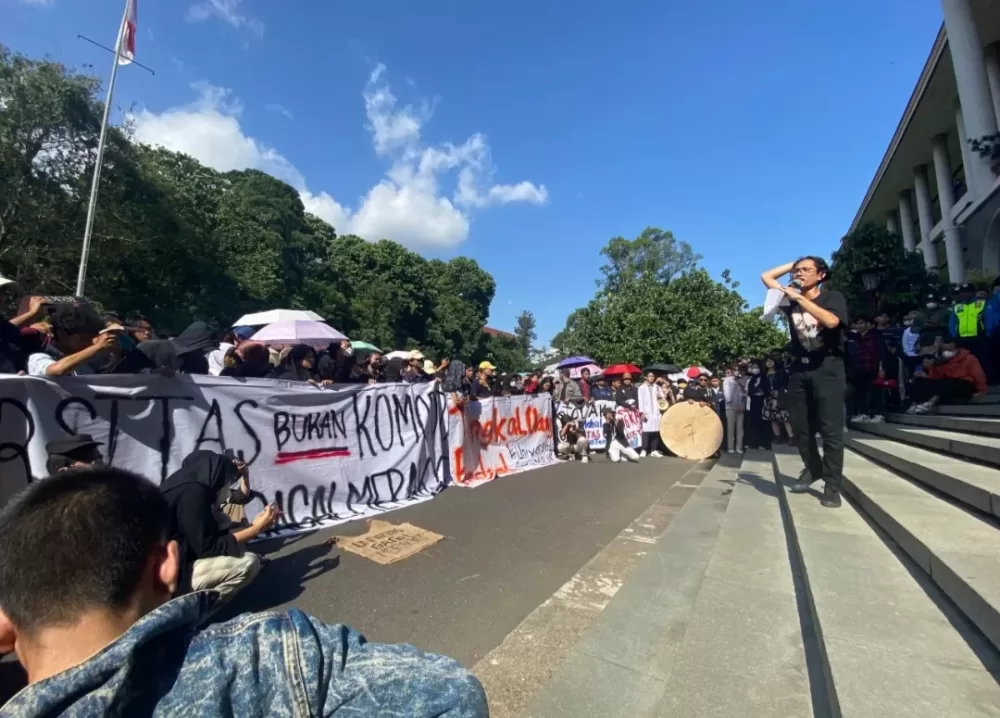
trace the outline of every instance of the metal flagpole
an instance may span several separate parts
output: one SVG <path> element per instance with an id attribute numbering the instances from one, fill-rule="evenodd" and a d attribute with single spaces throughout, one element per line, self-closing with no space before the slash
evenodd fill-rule
<path id="1" fill-rule="evenodd" d="M 103 116 L 91 189 L 76 288 L 76 296 L 83 296 L 93 226 L 108 125 L 113 95 L 118 69 L 126 23 L 128 16 L 129 4 L 127 0 L 115 46 L 114 57 Z"/>

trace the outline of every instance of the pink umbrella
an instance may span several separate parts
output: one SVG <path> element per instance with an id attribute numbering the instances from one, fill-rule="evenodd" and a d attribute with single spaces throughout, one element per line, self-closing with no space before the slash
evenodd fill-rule
<path id="1" fill-rule="evenodd" d="M 323 322 L 308 320 L 287 320 L 269 324 L 252 336 L 250 340 L 268 344 L 275 345 L 280 344 L 287 345 L 304 344 L 324 347 L 332 342 L 338 341 L 348 338 L 343 334 Z"/>

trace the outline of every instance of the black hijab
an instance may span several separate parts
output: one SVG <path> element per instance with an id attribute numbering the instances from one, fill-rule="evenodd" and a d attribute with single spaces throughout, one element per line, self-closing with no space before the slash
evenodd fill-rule
<path id="1" fill-rule="evenodd" d="M 178 372 L 193 374 L 208 374 L 207 352 L 217 347 L 207 323 L 200 321 L 191 323 L 176 339 L 166 340 L 150 340 L 140 343 L 136 348 L 157 368 L 165 368 Z"/>
<path id="2" fill-rule="evenodd" d="M 385 371 L 385 381 L 389 383 L 401 382 L 403 381 L 402 374 L 403 365 L 406 360 L 401 357 L 395 357 L 390 359 Z"/>
<path id="3" fill-rule="evenodd" d="M 215 497 L 225 486 L 234 484 L 239 479 L 239 473 L 232 460 L 222 454 L 208 450 L 198 450 L 187 456 L 178 470 L 161 483 L 160 491 L 168 503 L 172 503 L 180 492 L 190 485 L 199 485 L 205 488 Z"/>
<path id="4" fill-rule="evenodd" d="M 315 355 L 315 350 L 309 346 L 302 343 L 291 348 L 287 358 L 287 364 L 278 378 L 288 381 L 308 382 L 313 378 L 310 369 L 301 366 L 301 362 L 311 353 Z"/>

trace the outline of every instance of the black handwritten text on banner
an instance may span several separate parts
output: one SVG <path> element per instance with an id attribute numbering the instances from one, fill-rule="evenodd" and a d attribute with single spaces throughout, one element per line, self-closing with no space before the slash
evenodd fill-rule
<path id="1" fill-rule="evenodd" d="M 250 519 L 268 503 L 276 503 L 284 515 L 278 527 L 281 531 L 307 530 L 327 526 L 433 497 L 450 482 L 447 398 L 431 385 L 352 386 L 328 392 L 286 382 L 180 376 L 65 377 L 55 381 L 31 377 L 0 377 L 0 506 L 34 476 L 45 476 L 45 443 L 68 433 L 88 433 L 103 443 L 101 451 L 108 463 L 160 481 L 179 467 L 183 458 L 196 449 L 235 450 L 250 464 L 253 499 L 247 508 Z"/>

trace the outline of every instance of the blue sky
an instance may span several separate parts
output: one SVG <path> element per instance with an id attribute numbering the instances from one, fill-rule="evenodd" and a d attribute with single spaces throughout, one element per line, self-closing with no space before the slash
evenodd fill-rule
<path id="1" fill-rule="evenodd" d="M 305 0 L 139 0 L 138 60 L 156 69 L 155 78 L 135 67 L 122 70 L 114 104 L 134 109 L 141 138 L 191 153 L 221 169 L 256 165 L 297 186 L 308 207 L 345 229 L 397 239 L 428 256 L 470 255 L 495 276 L 498 288 L 489 323 L 509 330 L 521 309 L 535 311 L 541 343 L 562 328 L 567 314 L 593 297 L 602 247 L 612 235 L 635 236 L 648 224 L 671 230 L 705 256 L 702 264 L 714 275 L 729 267 L 752 304 L 762 300 L 759 272 L 803 253 L 830 254 L 851 222 L 905 106 L 941 21 L 939 0 L 740 1 L 607 3 L 594 0 L 533 2 L 364 2 Z M 75 38 L 80 33 L 112 45 L 125 0 L 0 0 L 0 41 L 30 56 L 45 55 L 107 75 L 109 55 Z"/>

